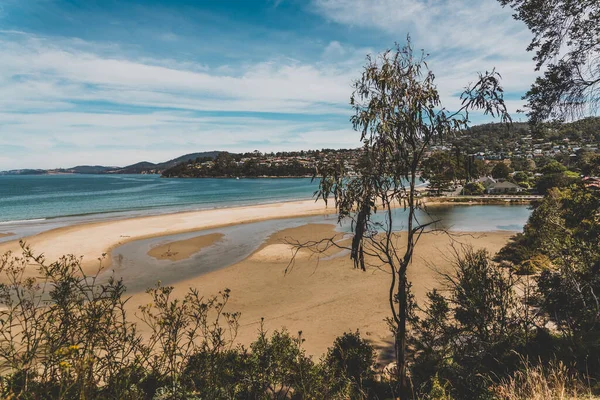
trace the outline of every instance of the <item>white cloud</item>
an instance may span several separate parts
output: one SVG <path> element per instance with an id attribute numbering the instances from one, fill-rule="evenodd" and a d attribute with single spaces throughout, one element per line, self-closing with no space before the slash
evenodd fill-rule
<path id="1" fill-rule="evenodd" d="M 358 138 L 356 133 L 350 129 L 332 129 L 325 124 L 313 122 L 285 122 L 249 117 L 229 117 L 225 120 L 218 117 L 196 117 L 193 113 L 172 111 L 138 115 L 124 114 L 102 114 L 75 112 L 55 112 L 30 115 L 5 113 L 0 115 L 0 124 L 9 132 L 13 126 L 18 127 L 18 136 L 0 134 L 0 146 L 25 145 L 31 154 L 43 154 L 43 158 L 30 157 L 21 161 L 27 164 L 18 166 L 34 168 L 67 167 L 79 164 L 99 164 L 124 165 L 144 160 L 159 162 L 193 151 L 223 149 L 231 151 L 244 151 L 258 149 L 262 151 L 292 150 L 306 147 L 306 143 L 311 143 L 311 148 L 332 147 L 352 147 L 356 145 Z M 15 158 L 23 156 L 15 153 L 13 157 L 0 158 L 0 170 L 14 168 Z M 66 149 L 56 144 L 67 144 L 71 147 Z M 50 125 L 53 133 L 47 132 Z M 66 155 L 61 160 L 59 154 Z"/>
<path id="2" fill-rule="evenodd" d="M 338 23 L 368 29 L 378 29 L 394 36 L 401 42 L 409 33 L 418 40 L 417 44 L 430 51 L 436 51 L 449 47 L 472 51 L 479 50 L 496 54 L 524 53 L 523 41 L 531 38 L 525 26 L 511 18 L 511 10 L 502 8 L 496 0 L 313 0 L 312 5 L 313 10 L 329 20 Z M 517 44 L 515 48 L 510 47 Z"/>
<path id="3" fill-rule="evenodd" d="M 28 158 L 16 151 L 0 156 L 0 170 L 24 167 L 51 167 L 98 163 L 122 165 L 145 159 L 158 162 L 192 151 L 223 149 L 238 151 L 258 149 L 262 151 L 328 147 L 355 147 L 359 138 L 342 116 L 350 116 L 349 100 L 352 80 L 359 76 L 366 54 L 375 50 L 353 45 L 352 38 L 325 42 L 316 60 L 300 62 L 282 53 L 254 64 L 207 66 L 201 62 L 134 57 L 114 43 L 97 44 L 71 38 L 43 38 L 23 32 L 0 31 L 0 146 L 26 145 Z M 523 93 L 536 76 L 526 48 L 529 33 L 493 0 L 470 1 L 466 0 L 314 0 L 311 9 L 334 23 L 365 30 L 378 30 L 389 42 L 378 41 L 376 52 L 390 46 L 396 40 L 402 42 L 408 32 L 412 33 L 416 48 L 424 48 L 432 54 L 429 63 L 436 75 L 441 95 L 447 108 L 453 109 L 459 105 L 457 95 L 468 82 L 474 80 L 477 72 L 495 67 L 504 77 L 503 84 L 508 92 Z M 267 114 L 255 117 L 241 117 L 242 112 L 297 114 L 292 118 L 272 118 Z M 228 112 L 227 116 L 207 117 L 197 111 Z M 507 102 L 513 112 L 522 105 L 518 99 Z M 178 40 L 167 31 L 162 40 Z M 63 151 L 66 145 L 76 150 Z"/>
<path id="4" fill-rule="evenodd" d="M 338 59 L 346 54 L 346 51 L 342 45 L 339 41 L 331 41 L 325 48 L 323 52 L 323 57 L 326 59 Z"/>
<path id="5" fill-rule="evenodd" d="M 213 73 L 202 66 L 183 64 L 169 66 L 159 65 L 151 60 L 139 61 L 113 57 L 101 57 L 96 54 L 70 48 L 58 48 L 30 38 L 20 41 L 0 41 L 0 51 L 4 55 L 0 60 L 0 97 L 12 98 L 12 102 L 53 99 L 57 101 L 74 100 L 101 100 L 122 103 L 162 107 L 173 104 L 177 107 L 200 110 L 235 110 L 239 111 L 319 113 L 320 109 L 313 104 L 322 103 L 340 106 L 337 112 L 341 112 L 347 102 L 348 90 L 352 75 L 347 71 L 338 71 L 333 65 L 308 65 L 289 60 L 285 62 L 264 62 L 250 66 L 237 75 L 225 75 L 220 69 Z M 331 105 L 324 112 L 333 111 Z"/>
<path id="6" fill-rule="evenodd" d="M 430 54 L 429 65 L 435 73 L 442 98 L 448 108 L 456 107 L 459 103 L 456 95 L 471 81 L 475 80 L 478 73 L 495 68 L 503 77 L 502 84 L 507 92 L 524 93 L 535 78 L 534 64 L 531 60 L 532 55 L 525 50 L 532 36 L 523 24 L 512 19 L 511 10 L 502 8 L 496 0 L 312 0 L 312 10 L 332 22 L 368 30 L 378 30 L 392 39 L 403 43 L 407 33 L 411 35 L 415 49 L 423 49 Z"/>

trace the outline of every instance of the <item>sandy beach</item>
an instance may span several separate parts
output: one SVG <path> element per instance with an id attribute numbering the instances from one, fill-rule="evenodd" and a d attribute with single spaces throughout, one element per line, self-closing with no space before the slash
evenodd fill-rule
<path id="1" fill-rule="evenodd" d="M 333 250 L 319 257 L 304 249 L 298 254 L 292 267 L 285 274 L 293 253 L 286 241 L 291 240 L 305 241 L 331 237 L 336 234 L 333 225 L 312 224 L 280 231 L 274 234 L 256 251 L 248 258 L 234 265 L 190 279 L 175 284 L 175 296 L 181 296 L 191 287 L 196 288 L 205 296 L 213 295 L 226 288 L 232 290 L 228 310 L 241 312 L 240 327 L 237 338 L 239 343 L 247 345 L 256 338 L 262 317 L 266 329 L 270 331 L 284 327 L 294 334 L 302 330 L 307 352 L 317 357 L 324 353 L 336 337 L 346 331 L 353 331 L 357 329 L 379 348 L 387 349 L 391 339 L 385 319 L 390 314 L 387 293 L 390 276 L 388 272 L 377 268 L 370 268 L 365 272 L 353 268 L 347 253 Z M 497 252 L 511 236 L 512 232 L 490 232 L 486 233 L 463 233 L 450 236 L 443 234 L 424 234 L 417 248 L 413 263 L 409 269 L 409 277 L 413 284 L 413 291 L 418 302 L 422 302 L 428 290 L 441 286 L 440 272 L 451 272 L 453 248 L 459 249 L 465 245 L 487 249 L 492 253 Z M 131 314 L 141 305 L 147 303 L 149 296 L 141 292 L 134 294 L 128 305 Z M 400 234 L 400 244 L 403 238 Z"/>
<path id="2" fill-rule="evenodd" d="M 251 206 L 204 210 L 106 221 L 65 227 L 51 230 L 24 239 L 37 255 L 44 253 L 46 260 L 55 260 L 66 253 L 84 257 L 83 262 L 84 273 L 94 273 L 98 267 L 98 258 L 104 255 L 103 266 L 108 267 L 111 261 L 110 253 L 112 249 L 130 241 L 173 234 L 266 220 L 327 214 L 335 211 L 330 203 L 329 209 L 323 201 L 306 200 Z M 9 241 L 0 245 L 0 255 L 10 250 L 14 253 L 20 253 L 19 241 Z"/>
<path id="3" fill-rule="evenodd" d="M 183 275 L 168 263 L 188 258 L 224 240 L 219 229 L 265 220 L 331 214 L 334 209 L 325 207 L 324 203 L 310 200 L 224 209 L 219 209 L 107 221 L 67 227 L 44 232 L 26 239 L 37 254 L 43 253 L 49 262 L 65 254 L 84 256 L 84 270 L 88 273 L 97 272 L 99 255 L 106 253 L 104 265 L 110 260 L 110 250 L 128 242 L 208 229 L 212 232 L 177 240 L 158 241 L 142 253 L 164 264 L 157 266 L 174 278 L 175 296 L 182 296 L 191 287 L 198 289 L 203 296 L 211 296 L 227 288 L 232 291 L 228 311 L 242 312 L 237 340 L 246 346 L 255 339 L 263 317 L 266 330 L 286 328 L 292 333 L 303 332 L 307 352 L 317 357 L 324 353 L 336 337 L 344 332 L 359 329 L 373 344 L 385 350 L 392 340 L 385 320 L 389 313 L 388 293 L 390 272 L 377 268 L 370 268 L 365 272 L 353 268 L 347 252 L 336 249 L 319 255 L 303 250 L 296 254 L 295 263 L 289 265 L 294 253 L 288 241 L 318 240 L 336 235 L 339 240 L 345 240 L 332 224 L 320 223 L 285 229 L 277 227 L 263 243 L 242 260 L 220 269 Z M 456 232 L 452 234 L 425 233 L 418 244 L 409 274 L 417 302 L 423 302 L 428 291 L 441 285 L 440 272 L 451 272 L 453 251 L 464 246 L 487 249 L 492 254 L 498 251 L 514 233 L 509 231 L 497 232 Z M 128 292 L 132 297 L 127 304 L 129 314 L 133 319 L 139 305 L 148 303 L 148 295 L 140 288 Z M 0 245 L 0 253 L 19 250 L 18 243 L 14 241 Z M 399 234 L 399 242 L 402 246 L 403 235 Z M 143 267 L 139 273 L 148 273 Z"/>
<path id="4" fill-rule="evenodd" d="M 321 200 L 302 200 L 240 207 L 222 208 L 111 220 L 73 225 L 49 230 L 23 239 L 32 248 L 35 254 L 44 254 L 47 260 L 55 260 L 66 254 L 72 254 L 83 257 L 84 272 L 93 273 L 98 270 L 98 258 L 103 258 L 102 265 L 109 268 L 111 261 L 111 251 L 115 248 L 131 241 L 180 233 L 191 232 L 227 226 L 270 220 L 331 214 L 336 212 L 332 201 L 327 205 Z M 10 251 L 17 254 L 21 252 L 19 240 L 10 240 L 0 244 L 0 254 Z M 439 198 L 423 198 L 425 205 L 434 207 L 454 204 L 439 201 Z M 12 235 L 11 233 L 3 233 L 0 237 Z"/>

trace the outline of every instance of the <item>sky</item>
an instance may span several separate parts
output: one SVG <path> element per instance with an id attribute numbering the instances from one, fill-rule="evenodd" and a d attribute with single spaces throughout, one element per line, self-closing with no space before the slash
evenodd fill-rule
<path id="1" fill-rule="evenodd" d="M 495 68 L 502 76 L 509 110 L 513 113 L 524 104 L 521 98 L 536 77 L 532 55 L 525 50 L 532 36 L 523 24 L 512 19 L 511 10 L 503 8 L 494 0 L 117 0 L 0 0 L 0 170 L 31 168 L 65 168 L 80 165 L 122 166 L 141 161 L 162 162 L 190 152 L 218 150 L 232 151 L 270 151 L 359 147 L 359 135 L 350 125 L 352 81 L 359 77 L 367 54 L 376 54 L 406 40 L 409 33 L 415 48 L 425 50 L 446 109 L 457 109 L 459 92 L 481 72 Z M 476 114 L 472 122 L 481 123 L 489 120 Z"/>

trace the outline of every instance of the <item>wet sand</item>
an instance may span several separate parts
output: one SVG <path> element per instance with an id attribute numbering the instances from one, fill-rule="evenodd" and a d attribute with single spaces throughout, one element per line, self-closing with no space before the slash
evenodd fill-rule
<path id="1" fill-rule="evenodd" d="M 366 272 L 355 269 L 346 252 L 334 248 L 319 256 L 307 250 L 301 250 L 297 255 L 294 263 L 290 264 L 294 249 L 287 242 L 315 240 L 336 236 L 340 244 L 347 243 L 341 234 L 335 231 L 333 225 L 311 224 L 295 228 L 285 229 L 274 234 L 251 255 L 242 261 L 228 267 L 176 282 L 173 295 L 182 297 L 189 288 L 197 288 L 203 296 L 214 295 L 226 288 L 231 289 L 231 297 L 227 309 L 232 312 L 241 312 L 240 326 L 237 338 L 238 343 L 247 345 L 256 339 L 261 319 L 269 332 L 286 327 L 293 335 L 302 330 L 307 353 L 318 357 L 326 351 L 336 337 L 344 332 L 358 330 L 378 347 L 387 349 L 392 341 L 385 318 L 390 316 L 388 294 L 390 278 L 389 271 L 370 266 Z M 514 232 L 487 232 L 483 233 L 461 233 L 450 236 L 437 233 L 427 233 L 423 235 L 418 245 L 408 273 L 417 302 L 422 303 L 428 290 L 441 286 L 440 273 L 452 272 L 452 254 L 466 245 L 486 249 L 492 253 L 497 252 Z M 149 300 L 148 295 L 137 291 L 128 303 L 130 315 Z M 400 246 L 405 235 L 399 234 Z"/>
<path id="2" fill-rule="evenodd" d="M 11 232 L 7 233 L 0 233 L 0 238 L 5 237 L 13 236 L 14 234 L 15 233 L 10 233 Z"/>
<path id="3" fill-rule="evenodd" d="M 153 247 L 150 250 L 147 254 L 152 257 L 159 260 L 179 261 L 186 259 L 199 252 L 204 248 L 212 245 L 221 240 L 224 235 L 220 233 L 214 233 L 212 234 L 197 236 L 189 239 L 169 242 Z"/>

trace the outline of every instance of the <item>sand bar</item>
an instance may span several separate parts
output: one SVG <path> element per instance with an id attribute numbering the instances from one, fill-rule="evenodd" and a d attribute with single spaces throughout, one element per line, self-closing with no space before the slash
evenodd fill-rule
<path id="1" fill-rule="evenodd" d="M 148 255 L 159 260 L 179 261 L 186 259 L 199 252 L 204 248 L 212 245 L 222 239 L 224 235 L 220 233 L 212 233 L 214 234 L 202 235 L 183 240 L 169 242 L 161 244 L 151 248 Z"/>
<path id="2" fill-rule="evenodd" d="M 70 226 L 51 230 L 24 239 L 33 249 L 36 254 L 44 253 L 46 260 L 53 261 L 66 254 L 73 254 L 84 257 L 83 265 L 85 273 L 92 273 L 97 271 L 99 257 L 107 253 L 103 265 L 108 266 L 110 262 L 110 251 L 116 247 L 130 241 L 232 225 L 274 219 L 289 218 L 325 214 L 335 212 L 332 203 L 327 208 L 323 201 L 305 200 L 252 206 L 215 209 L 140 217 L 99 222 Z M 20 249 L 18 241 L 11 241 L 0 244 L 0 255 L 9 250 L 19 253 Z"/>
<path id="3" fill-rule="evenodd" d="M 10 232 L 8 233 L 0 233 L 0 238 L 12 236 L 15 234 Z"/>

